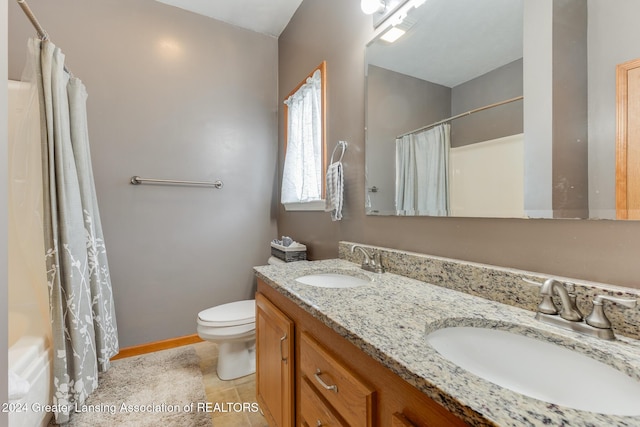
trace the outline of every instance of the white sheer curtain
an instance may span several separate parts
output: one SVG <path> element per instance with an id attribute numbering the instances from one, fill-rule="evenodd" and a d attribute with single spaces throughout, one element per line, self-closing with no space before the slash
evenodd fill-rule
<path id="1" fill-rule="evenodd" d="M 406 135 L 396 140 L 396 214 L 401 215 L 416 215 L 447 216 L 449 212 L 449 178 L 450 124 L 443 124 L 419 133 Z"/>
<path id="2" fill-rule="evenodd" d="M 322 196 L 322 126 L 321 103 L 321 71 L 317 69 L 298 90 L 284 102 L 288 108 L 287 133 L 287 144 L 282 184 L 281 203 L 300 203 L 321 200 Z"/>

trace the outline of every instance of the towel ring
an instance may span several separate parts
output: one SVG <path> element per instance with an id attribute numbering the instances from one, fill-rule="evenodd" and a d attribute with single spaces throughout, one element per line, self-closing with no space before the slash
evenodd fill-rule
<path id="1" fill-rule="evenodd" d="M 333 159 L 335 154 L 338 147 L 342 147 L 342 151 L 339 160 L 338 158 L 338 162 L 341 162 L 345 153 L 347 146 L 348 145 L 346 141 L 338 141 L 338 142 L 334 148 L 332 153 L 331 155 L 331 159 L 330 164 L 334 163 Z"/>

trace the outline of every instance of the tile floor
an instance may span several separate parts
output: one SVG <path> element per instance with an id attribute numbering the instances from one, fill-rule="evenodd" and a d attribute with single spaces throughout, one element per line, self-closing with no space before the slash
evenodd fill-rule
<path id="1" fill-rule="evenodd" d="M 255 374 L 229 381 L 223 381 L 218 378 L 216 373 L 217 355 L 217 345 L 206 341 L 193 345 L 201 361 L 201 368 L 208 402 L 214 404 L 219 403 L 218 407 L 228 407 L 227 403 L 256 403 Z M 268 427 L 266 420 L 259 412 L 243 411 L 238 413 L 232 410 L 227 412 L 217 411 L 211 412 L 214 427 Z"/>

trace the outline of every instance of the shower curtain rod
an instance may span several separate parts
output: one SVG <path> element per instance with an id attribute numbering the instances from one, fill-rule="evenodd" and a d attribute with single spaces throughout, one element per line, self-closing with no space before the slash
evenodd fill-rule
<path id="1" fill-rule="evenodd" d="M 29 6 L 26 2 L 26 0 L 16 0 L 19 5 L 25 14 L 36 30 L 41 40 L 48 40 L 49 38 L 48 34 L 41 25 L 31 10 Z"/>
<path id="2" fill-rule="evenodd" d="M 485 106 L 474 109 L 448 118 L 414 130 L 405 133 L 396 137 L 396 139 L 401 139 L 402 137 L 417 133 L 431 128 L 441 124 L 449 122 L 456 119 L 470 115 L 474 113 L 493 108 L 502 105 L 524 99 L 523 95 L 502 101 Z"/>
<path id="3" fill-rule="evenodd" d="M 38 20 L 33 13 L 26 1 L 27 0 L 16 0 L 18 4 L 21 8 L 33 26 L 36 30 L 41 41 L 51 40 L 50 39 L 48 34 L 40 24 Z M 63 69 L 71 76 L 73 75 L 69 70 L 66 65 L 63 65 Z"/>

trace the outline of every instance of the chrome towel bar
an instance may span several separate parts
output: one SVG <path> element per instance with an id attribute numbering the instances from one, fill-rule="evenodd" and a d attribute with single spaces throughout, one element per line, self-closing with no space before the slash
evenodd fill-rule
<path id="1" fill-rule="evenodd" d="M 185 185 L 188 186 L 196 186 L 213 187 L 220 190 L 223 186 L 223 182 L 219 180 L 213 182 L 199 181 L 189 181 L 175 180 L 157 179 L 143 178 L 139 176 L 133 176 L 130 181 L 130 183 L 136 185 L 148 183 L 153 184 Z"/>

